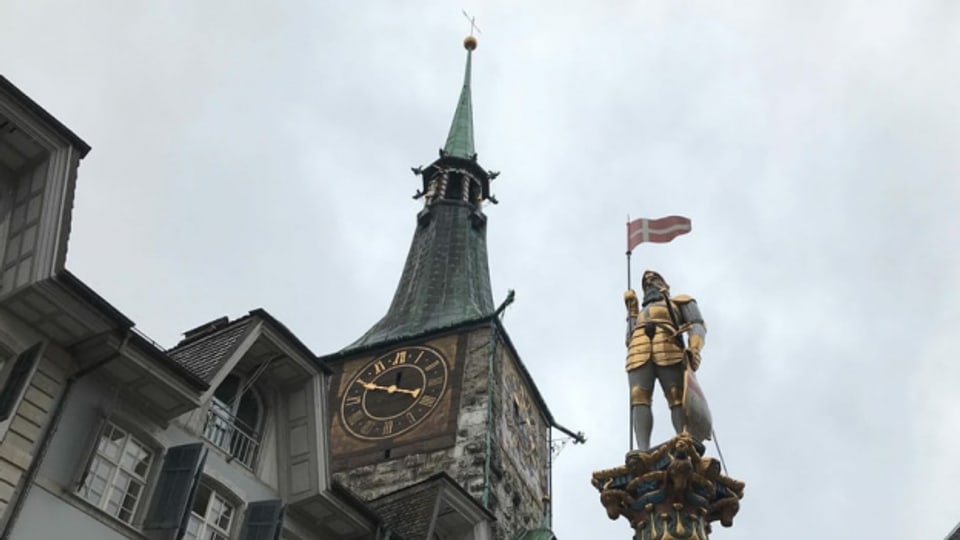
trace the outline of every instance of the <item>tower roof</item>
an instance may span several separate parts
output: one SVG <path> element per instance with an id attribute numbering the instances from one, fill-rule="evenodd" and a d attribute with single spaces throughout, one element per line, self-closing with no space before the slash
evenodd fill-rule
<path id="1" fill-rule="evenodd" d="M 482 318 L 493 313 L 494 308 L 490 283 L 485 240 L 485 229 L 473 226 L 470 211 L 464 204 L 453 201 L 441 201 L 432 206 L 428 222 L 417 227 L 395 295 L 386 315 L 347 349 L 358 349 L 415 336 Z"/>
<path id="2" fill-rule="evenodd" d="M 463 86 L 444 148 L 445 153 L 454 157 L 469 158 L 475 154 L 472 109 L 471 81 L 472 51 L 476 48 L 477 40 L 471 36 L 464 40 L 464 45 L 467 50 L 467 55 Z"/>
<path id="3" fill-rule="evenodd" d="M 486 238 L 486 219 L 481 206 L 484 200 L 493 200 L 490 194 L 490 182 L 498 173 L 485 171 L 477 162 L 474 145 L 471 91 L 471 69 L 472 53 L 478 42 L 471 35 L 464 40 L 467 55 L 464 82 L 445 146 L 441 149 L 439 158 L 427 167 L 414 168 L 414 172 L 422 177 L 422 189 L 414 198 L 424 198 L 424 207 L 417 216 L 417 224 L 404 268 L 392 302 L 385 316 L 361 337 L 342 351 L 365 349 L 385 343 L 413 337 L 487 317 L 494 312 L 487 257 Z"/>

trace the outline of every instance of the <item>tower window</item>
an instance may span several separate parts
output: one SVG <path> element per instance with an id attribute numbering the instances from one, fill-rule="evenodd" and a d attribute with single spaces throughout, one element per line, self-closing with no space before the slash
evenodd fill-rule
<path id="1" fill-rule="evenodd" d="M 463 177 L 461 174 L 451 173 L 448 180 L 444 199 L 457 200 L 461 200 L 463 197 Z"/>

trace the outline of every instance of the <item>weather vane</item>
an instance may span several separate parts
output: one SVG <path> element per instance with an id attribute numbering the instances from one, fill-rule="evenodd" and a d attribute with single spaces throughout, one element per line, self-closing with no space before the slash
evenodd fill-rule
<path id="1" fill-rule="evenodd" d="M 463 14 L 467 19 L 470 23 L 471 27 L 470 32 L 470 36 L 472 37 L 475 30 L 477 34 L 482 33 L 480 29 L 475 22 L 475 17 L 468 14 L 466 10 L 462 10 Z"/>

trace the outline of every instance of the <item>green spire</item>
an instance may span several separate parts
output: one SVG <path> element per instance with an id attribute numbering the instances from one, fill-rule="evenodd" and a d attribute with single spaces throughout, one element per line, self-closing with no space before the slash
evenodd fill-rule
<path id="1" fill-rule="evenodd" d="M 452 123 L 444 148 L 445 155 L 469 159 L 475 154 L 474 142 L 471 89 L 470 85 L 472 52 L 476 45 L 476 39 L 471 36 L 464 41 L 464 45 L 467 50 L 467 57 L 464 81 L 459 100 Z"/>

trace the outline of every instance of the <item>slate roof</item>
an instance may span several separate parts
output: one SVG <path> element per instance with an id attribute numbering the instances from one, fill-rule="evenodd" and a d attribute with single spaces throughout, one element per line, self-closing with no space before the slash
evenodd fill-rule
<path id="1" fill-rule="evenodd" d="M 474 506 L 491 523 L 497 519 L 490 511 L 486 509 L 448 474 L 441 471 L 420 482 L 368 502 L 368 506 L 381 517 L 386 528 L 399 534 L 406 540 L 422 540 L 426 538 L 441 490 L 446 489 L 459 493 L 463 500 L 471 502 Z"/>
<path id="2" fill-rule="evenodd" d="M 445 153 L 449 155 L 464 158 L 469 158 L 475 154 L 471 88 L 470 84 L 471 78 L 471 69 L 472 51 L 468 48 L 463 86 L 444 148 Z"/>
<path id="3" fill-rule="evenodd" d="M 519 536 L 518 536 L 517 540 L 556 540 L 556 537 L 554 533 L 548 529 L 544 528 L 532 530 L 526 531 Z"/>
<path id="4" fill-rule="evenodd" d="M 486 243 L 486 220 L 478 203 L 454 189 L 443 189 L 439 199 L 428 201 L 427 206 L 418 216 L 417 227 L 395 295 L 386 315 L 360 338 L 340 351 L 339 355 L 429 333 L 492 315 L 494 309 L 490 285 Z M 490 198 L 489 183 L 496 175 L 484 170 L 477 162 L 474 141 L 471 82 L 472 51 L 477 41 L 468 39 L 464 43 L 467 53 L 463 84 L 451 126 L 439 159 L 425 169 L 413 169 L 423 178 L 423 193 L 431 190 L 430 183 L 440 174 L 455 186 L 460 182 L 480 183 L 479 196 L 482 201 Z"/>
<path id="5" fill-rule="evenodd" d="M 473 225 L 474 206 L 460 201 L 440 200 L 428 207 L 429 216 L 425 224 L 418 224 L 395 295 L 386 315 L 361 337 L 340 352 L 367 348 L 374 345 L 420 335 L 492 315 L 494 308 L 490 284 L 486 240 L 486 227 Z"/>
<path id="6" fill-rule="evenodd" d="M 244 317 L 233 322 L 225 327 L 191 341 L 187 341 L 169 350 L 168 354 L 173 361 L 206 382 L 210 382 L 217 370 L 231 355 L 252 326 L 252 318 Z"/>
<path id="7" fill-rule="evenodd" d="M 440 479 L 432 478 L 426 481 L 389 494 L 369 502 L 369 506 L 381 517 L 388 528 L 398 533 L 406 539 L 413 540 L 426 539 L 436 501 L 439 495 L 440 485 Z"/>

